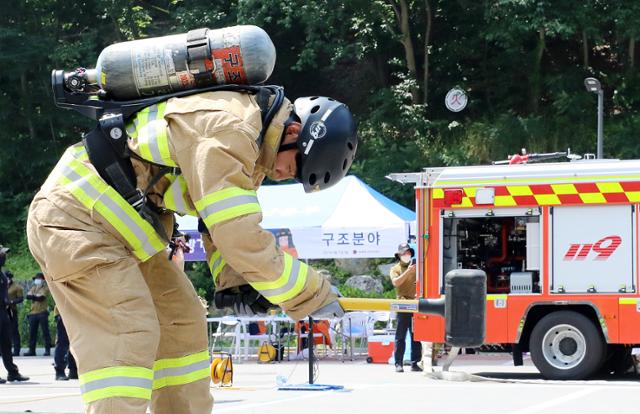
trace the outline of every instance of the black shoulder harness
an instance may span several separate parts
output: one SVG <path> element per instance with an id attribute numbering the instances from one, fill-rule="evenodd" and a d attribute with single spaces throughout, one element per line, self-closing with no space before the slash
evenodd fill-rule
<path id="1" fill-rule="evenodd" d="M 62 70 L 53 70 L 52 81 L 55 104 L 59 107 L 74 110 L 85 116 L 97 121 L 97 126 L 91 131 L 83 136 L 83 142 L 90 160 L 102 178 L 111 186 L 152 225 L 161 236 L 168 239 L 159 222 L 158 216 L 148 204 L 146 195 L 151 186 L 143 190 L 137 188 L 136 178 L 131 161 L 132 155 L 127 146 L 128 138 L 125 127 L 125 121 L 141 109 L 175 97 L 182 97 L 210 91 L 235 91 L 255 94 L 261 111 L 262 129 L 256 141 L 261 145 L 267 129 L 284 100 L 283 87 L 271 85 L 264 86 L 248 85 L 220 85 L 182 91 L 169 94 L 127 101 L 117 101 L 100 98 L 98 94 L 66 88 L 65 75 Z M 150 180 L 154 183 L 172 168 L 166 167 Z M 269 100 L 273 96 L 273 102 L 269 106 Z"/>

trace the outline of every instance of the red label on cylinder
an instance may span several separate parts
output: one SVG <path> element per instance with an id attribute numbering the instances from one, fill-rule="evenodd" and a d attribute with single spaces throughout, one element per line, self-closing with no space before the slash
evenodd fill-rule
<path id="1" fill-rule="evenodd" d="M 221 48 L 212 50 L 212 54 L 215 64 L 216 75 L 219 75 L 219 71 L 221 70 L 226 84 L 246 84 L 247 82 L 241 51 L 239 46 L 233 46 L 235 47 Z"/>

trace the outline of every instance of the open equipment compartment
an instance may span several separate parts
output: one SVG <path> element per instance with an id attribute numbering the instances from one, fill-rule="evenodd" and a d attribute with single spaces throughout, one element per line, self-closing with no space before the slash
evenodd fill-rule
<path id="1" fill-rule="evenodd" d="M 481 269 L 487 273 L 487 294 L 529 294 L 541 292 L 540 273 L 540 219 L 538 210 L 528 209 L 529 210 L 502 212 L 489 210 L 481 211 L 443 211 L 441 223 L 442 227 L 442 278 L 448 272 L 454 269 Z"/>

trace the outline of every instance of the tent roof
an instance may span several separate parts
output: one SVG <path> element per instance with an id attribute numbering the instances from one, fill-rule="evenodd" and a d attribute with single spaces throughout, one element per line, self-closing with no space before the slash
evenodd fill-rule
<path id="1" fill-rule="evenodd" d="M 258 190 L 258 195 L 263 211 L 264 219 L 262 224 L 263 228 L 289 228 L 323 226 L 332 228 L 363 226 L 395 226 L 415 220 L 415 213 L 381 194 L 355 176 L 351 175 L 346 177 L 334 186 L 326 190 L 309 194 L 304 193 L 303 186 L 299 184 L 264 186 Z"/>
<path id="2" fill-rule="evenodd" d="M 407 222 L 415 221 L 415 213 L 378 192 L 370 187 L 356 176 L 351 175 L 346 177 L 337 184 L 329 189 L 309 194 L 305 193 L 301 184 L 294 184 L 263 186 L 258 189 L 257 193 L 263 212 L 263 218 L 262 227 L 267 229 L 313 227 L 345 228 L 350 227 L 370 227 L 374 226 L 387 227 L 400 226 Z M 182 231 L 197 228 L 197 219 L 185 216 L 178 219 Z"/>

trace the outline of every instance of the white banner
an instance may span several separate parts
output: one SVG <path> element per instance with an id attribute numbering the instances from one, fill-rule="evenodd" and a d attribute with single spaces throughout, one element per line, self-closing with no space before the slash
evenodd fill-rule
<path id="1" fill-rule="evenodd" d="M 329 258 L 372 258 L 393 257 L 399 243 L 407 240 L 407 230 L 396 227 L 392 228 L 355 228 L 326 229 L 320 228 L 305 228 L 292 230 L 292 239 L 299 257 L 308 259 Z M 282 237 L 278 243 L 281 244 Z"/>

